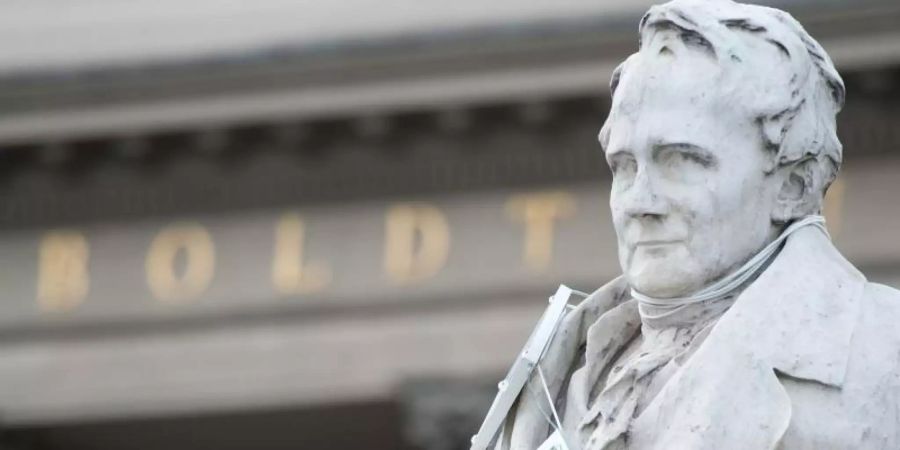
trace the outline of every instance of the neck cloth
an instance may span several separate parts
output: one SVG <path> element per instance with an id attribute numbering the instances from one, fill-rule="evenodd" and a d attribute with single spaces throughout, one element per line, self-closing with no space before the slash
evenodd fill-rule
<path id="1" fill-rule="evenodd" d="M 757 274 L 764 265 L 776 252 L 780 246 L 792 233 L 806 226 L 815 226 L 828 235 L 825 225 L 825 218 L 818 215 L 810 215 L 796 221 L 782 231 L 778 237 L 761 250 L 743 265 L 732 273 L 688 296 L 668 298 L 656 298 L 645 295 L 632 288 L 631 293 L 632 297 L 638 301 L 643 316 L 645 306 L 664 313 L 652 318 L 661 318 L 674 313 L 686 306 L 710 300 L 720 299 L 732 293 Z"/>

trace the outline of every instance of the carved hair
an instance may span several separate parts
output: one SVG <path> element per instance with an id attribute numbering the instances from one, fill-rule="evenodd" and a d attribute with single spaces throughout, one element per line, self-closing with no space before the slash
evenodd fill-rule
<path id="1" fill-rule="evenodd" d="M 825 51 L 792 16 L 780 10 L 761 6 L 741 4 L 728 0 L 675 0 L 668 3 L 652 7 L 640 21 L 640 51 L 625 61 L 614 71 L 610 85 L 613 99 L 621 77 L 626 74 L 637 57 L 649 57 L 672 52 L 661 35 L 675 36 L 688 48 L 701 52 L 716 61 L 725 72 L 739 72 L 741 77 L 766 83 L 766 94 L 754 93 L 746 98 L 760 130 L 763 144 L 773 157 L 766 173 L 772 173 L 779 167 L 802 163 L 805 193 L 816 196 L 811 202 L 820 207 L 826 190 L 836 176 L 842 162 L 842 146 L 836 134 L 835 117 L 844 104 L 845 90 L 843 82 Z M 788 67 L 784 78 L 764 79 L 775 76 L 748 61 L 760 53 L 760 41 L 772 46 Z M 605 149 L 609 139 L 609 119 L 599 134 L 601 143 Z"/>

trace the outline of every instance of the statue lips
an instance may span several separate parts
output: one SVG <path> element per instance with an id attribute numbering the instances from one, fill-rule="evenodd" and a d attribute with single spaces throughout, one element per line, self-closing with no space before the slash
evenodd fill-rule
<path id="1" fill-rule="evenodd" d="M 640 241 L 635 244 L 635 247 L 645 246 L 649 247 L 654 246 L 668 245 L 680 243 L 683 241 L 681 240 L 646 240 L 644 241 Z"/>
<path id="2" fill-rule="evenodd" d="M 655 256 L 660 256 L 666 253 L 672 246 L 685 243 L 683 240 L 675 239 L 655 239 L 651 240 L 645 240 L 635 243 L 634 248 L 634 252 L 638 252 L 639 250 L 643 250 L 643 253 Z"/>

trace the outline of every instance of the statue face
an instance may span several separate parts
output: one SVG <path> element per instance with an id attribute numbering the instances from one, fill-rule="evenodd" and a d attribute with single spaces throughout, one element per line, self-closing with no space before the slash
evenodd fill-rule
<path id="1" fill-rule="evenodd" d="M 660 297 L 676 297 L 694 292 L 738 267 L 771 240 L 777 232 L 771 221 L 777 191 L 773 178 L 765 173 L 770 157 L 763 149 L 759 128 L 730 93 L 740 87 L 723 85 L 714 65 L 707 58 L 682 55 L 679 62 L 665 61 L 632 64 L 620 82 L 609 120 L 610 131 L 606 154 L 613 176 L 610 202 L 613 220 L 617 235 L 620 264 L 632 287 L 645 294 Z"/>

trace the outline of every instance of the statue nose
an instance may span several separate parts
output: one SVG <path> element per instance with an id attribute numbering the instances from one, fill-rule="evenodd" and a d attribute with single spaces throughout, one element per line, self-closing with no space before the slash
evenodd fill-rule
<path id="1" fill-rule="evenodd" d="M 639 171 L 634 182 L 629 189 L 625 201 L 624 209 L 627 215 L 634 218 L 660 218 L 666 215 L 668 211 L 668 203 L 661 193 L 654 177 L 646 171 Z"/>

